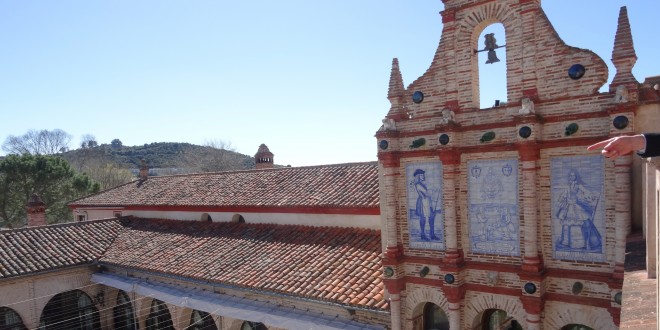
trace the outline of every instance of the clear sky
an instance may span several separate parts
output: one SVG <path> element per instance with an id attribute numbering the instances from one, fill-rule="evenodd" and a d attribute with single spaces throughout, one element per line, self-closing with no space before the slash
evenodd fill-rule
<path id="1" fill-rule="evenodd" d="M 185 142 L 201 145 L 210 140 L 227 142 L 240 153 L 254 155 L 262 142 L 275 154 L 275 164 L 297 166 L 376 160 L 376 140 L 374 136 L 389 108 L 389 102 L 386 98 L 392 59 L 398 57 L 406 86 L 424 73 L 431 63 L 442 31 L 440 12 L 443 8 L 442 0 L 334 0 L 330 1 L 268 0 L 236 1 L 208 0 L 180 1 L 152 0 L 74 1 L 0 0 L 0 144 L 10 135 L 21 135 L 32 129 L 61 129 L 73 135 L 72 149 L 78 147 L 81 135 L 92 134 L 101 145 L 117 138 L 129 146 L 155 142 Z M 610 65 L 610 82 L 615 72 L 610 60 L 620 6 L 627 6 L 638 60 L 633 72 L 639 81 L 660 74 L 657 26 L 660 0 L 545 0 L 541 4 L 561 38 L 569 45 L 594 51 Z M 500 98 L 486 93 L 486 99 Z"/>

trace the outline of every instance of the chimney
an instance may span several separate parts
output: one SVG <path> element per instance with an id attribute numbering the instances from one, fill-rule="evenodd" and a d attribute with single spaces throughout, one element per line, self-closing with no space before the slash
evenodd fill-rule
<path id="1" fill-rule="evenodd" d="M 146 180 L 147 180 L 148 176 L 149 170 L 144 159 L 141 159 L 141 164 L 139 174 L 139 179 L 143 181 Z"/>
<path id="2" fill-rule="evenodd" d="M 256 169 L 265 169 L 274 167 L 274 155 L 270 152 L 268 148 L 265 144 L 261 144 L 255 156 Z"/>
<path id="3" fill-rule="evenodd" d="M 38 226 L 42 226 L 46 225 L 46 219 L 45 212 L 46 206 L 40 197 L 36 194 L 33 193 L 26 206 L 27 212 L 27 226 L 30 227 Z"/>

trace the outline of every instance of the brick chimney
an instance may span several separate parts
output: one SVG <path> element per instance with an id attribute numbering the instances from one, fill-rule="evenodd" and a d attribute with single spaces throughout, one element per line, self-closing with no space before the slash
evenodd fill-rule
<path id="1" fill-rule="evenodd" d="M 27 212 L 27 226 L 30 227 L 38 226 L 42 226 L 46 225 L 46 217 L 45 212 L 46 206 L 40 197 L 36 194 L 32 194 L 26 206 Z"/>
<path id="2" fill-rule="evenodd" d="M 274 156 L 265 144 L 261 144 L 255 156 L 256 169 L 265 169 L 274 167 Z"/>
<path id="3" fill-rule="evenodd" d="M 141 159 L 141 164 L 139 174 L 139 179 L 143 181 L 146 180 L 147 180 L 148 176 L 149 170 L 144 159 Z"/>

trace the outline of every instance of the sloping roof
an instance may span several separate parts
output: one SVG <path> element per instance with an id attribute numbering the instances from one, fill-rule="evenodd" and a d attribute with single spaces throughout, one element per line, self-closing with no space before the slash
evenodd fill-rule
<path id="1" fill-rule="evenodd" d="M 128 230 L 121 233 L 101 258 L 100 263 L 206 281 L 228 285 L 240 288 L 259 290 L 373 309 L 383 309 L 388 306 L 383 296 L 384 291 L 380 255 L 381 248 L 380 231 L 366 229 L 235 223 L 220 223 L 129 218 L 125 223 Z"/>
<path id="2" fill-rule="evenodd" d="M 98 262 L 106 265 L 151 272 L 231 286 L 240 289 L 256 290 L 377 310 L 387 309 L 382 278 L 380 231 L 356 228 L 318 227 L 216 222 L 166 220 L 125 217 L 118 219 L 98 220 L 0 231 L 0 279 L 28 275 L 50 270 Z"/>
<path id="3" fill-rule="evenodd" d="M 123 227 L 116 218 L 115 220 L 101 220 L 8 230 L 0 230 L 0 279 L 24 275 L 71 266 L 86 264 L 98 259 L 105 251 Z"/>
<path id="4" fill-rule="evenodd" d="M 135 181 L 70 202 L 69 207 L 100 206 L 205 206 L 250 207 L 313 208 L 364 208 L 379 209 L 378 167 L 376 162 L 302 167 L 290 167 L 259 170 L 253 170 L 150 177 L 143 181 Z"/>

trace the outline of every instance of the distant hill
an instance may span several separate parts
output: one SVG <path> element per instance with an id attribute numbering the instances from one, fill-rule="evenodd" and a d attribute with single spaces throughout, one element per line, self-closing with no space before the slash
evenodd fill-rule
<path id="1" fill-rule="evenodd" d="M 116 164 L 127 169 L 136 170 L 140 167 L 142 158 L 150 169 L 151 175 L 185 173 L 251 169 L 255 168 L 255 162 L 254 157 L 227 150 L 184 143 L 158 142 L 136 146 L 113 146 L 109 144 L 104 144 L 94 147 L 71 150 L 59 155 L 71 163 L 79 163 L 92 158 L 97 160 L 102 159 L 106 162 Z"/>

